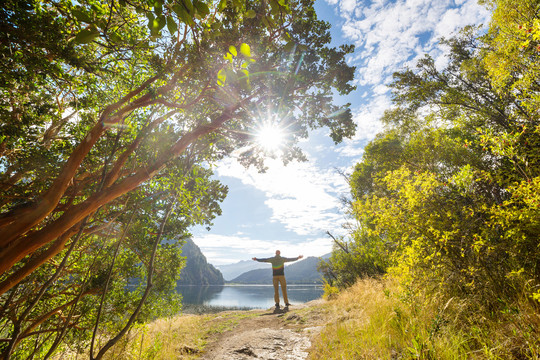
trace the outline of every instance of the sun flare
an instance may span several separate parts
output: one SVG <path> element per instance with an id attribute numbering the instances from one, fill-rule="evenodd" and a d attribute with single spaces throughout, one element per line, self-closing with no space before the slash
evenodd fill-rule
<path id="1" fill-rule="evenodd" d="M 274 152 L 280 149 L 284 143 L 285 135 L 284 131 L 276 125 L 272 124 L 265 124 L 259 128 L 256 134 L 256 140 L 259 146 L 266 151 Z"/>

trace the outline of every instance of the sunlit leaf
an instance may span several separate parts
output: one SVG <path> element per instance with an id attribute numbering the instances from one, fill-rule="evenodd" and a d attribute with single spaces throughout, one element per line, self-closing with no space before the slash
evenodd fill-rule
<path id="1" fill-rule="evenodd" d="M 251 57 L 250 46 L 248 44 L 244 43 L 242 43 L 240 47 L 240 51 L 242 55 L 249 58 Z"/>
<path id="2" fill-rule="evenodd" d="M 156 18 L 157 23 L 157 29 L 160 30 L 164 27 L 165 27 L 166 23 L 166 17 L 162 15 L 161 15 Z"/>
<path id="3" fill-rule="evenodd" d="M 226 81 L 226 73 L 225 69 L 222 69 L 218 72 L 217 79 L 218 77 L 217 82 L 219 86 L 224 86 Z"/>

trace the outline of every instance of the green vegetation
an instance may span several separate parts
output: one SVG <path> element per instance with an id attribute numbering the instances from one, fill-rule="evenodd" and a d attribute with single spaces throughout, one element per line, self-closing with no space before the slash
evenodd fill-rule
<path id="1" fill-rule="evenodd" d="M 182 271 L 180 279 L 177 283 L 179 285 L 224 285 L 224 280 L 222 274 L 212 265 L 208 263 L 206 258 L 195 243 L 191 239 L 187 239 L 182 247 L 182 254 L 186 259 L 186 264 Z"/>
<path id="2" fill-rule="evenodd" d="M 485 312 L 471 313 L 469 309 L 477 299 L 438 298 L 430 294 L 409 291 L 394 281 L 365 279 L 346 289 L 323 305 L 322 310 L 327 324 L 313 345 L 310 354 L 310 359 L 435 359 L 439 360 L 454 359 L 537 359 L 540 355 L 540 344 L 536 330 L 540 325 L 536 310 L 526 301 L 519 302 L 512 310 L 498 312 L 489 317 Z M 307 309 L 311 311 L 322 311 L 315 309 Z"/>
<path id="3" fill-rule="evenodd" d="M 240 162 L 263 169 L 264 150 L 255 144 L 253 130 L 270 113 L 291 131 L 282 161 L 304 158 L 296 144 L 310 129 L 326 127 L 335 143 L 355 133 L 350 110 L 333 104 L 332 95 L 350 93 L 354 69 L 345 63 L 344 56 L 354 50 L 351 46 L 330 47 L 329 24 L 317 20 L 311 0 L 270 1 L 134 0 L 99 0 L 77 1 L 53 0 L 6 0 L 0 9 L 0 354 L 2 358 L 50 358 L 53 354 L 71 349 L 99 360 L 137 323 L 176 312 L 180 302 L 172 292 L 185 261 L 179 251 L 193 224 L 210 226 L 228 189 L 211 178 L 213 163 L 241 148 Z M 144 279 L 136 290 L 129 286 L 136 279 Z"/>
<path id="4" fill-rule="evenodd" d="M 331 344 L 348 344 L 342 353 L 358 354 L 359 358 L 379 357 L 390 358 L 393 350 L 405 358 L 439 359 L 446 358 L 538 358 L 540 352 L 538 312 L 540 305 L 540 116 L 538 110 L 540 91 L 540 26 L 538 2 L 495 0 L 489 2 L 494 12 L 488 33 L 481 34 L 474 28 L 465 28 L 456 38 L 442 40 L 449 50 L 448 64 L 440 70 L 428 55 L 419 61 L 416 69 L 395 73 L 392 85 L 394 107 L 386 111 L 382 119 L 385 128 L 365 149 L 362 161 L 357 164 L 350 178 L 352 198 L 351 213 L 359 225 L 351 236 L 336 239 L 332 257 L 323 266 L 329 294 L 353 285 L 358 278 L 385 276 L 399 283 L 396 294 L 386 298 L 380 296 L 365 328 L 361 319 L 350 325 L 340 322 L 335 330 L 337 339 L 327 333 L 322 346 L 332 349 Z M 331 349 L 321 358 L 333 358 Z M 372 349 L 374 353 L 364 353 L 362 348 Z M 371 326 L 383 331 L 376 334 Z"/>

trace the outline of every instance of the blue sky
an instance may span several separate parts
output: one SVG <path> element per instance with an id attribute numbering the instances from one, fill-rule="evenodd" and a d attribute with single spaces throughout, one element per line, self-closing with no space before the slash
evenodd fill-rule
<path id="1" fill-rule="evenodd" d="M 490 12 L 474 0 L 374 0 L 317 0 L 316 7 L 318 16 L 332 24 L 332 45 L 351 43 L 356 45 L 356 50 L 348 59 L 349 64 L 357 67 L 355 78 L 356 90 L 347 96 L 335 100 L 339 104 L 350 102 L 357 128 L 355 137 L 335 146 L 324 129 L 312 132 L 310 138 L 300 144 L 308 157 L 308 162 L 294 162 L 284 166 L 280 160 L 268 159 L 266 164 L 270 170 L 261 174 L 252 168 L 248 169 L 237 163 L 233 156 L 220 162 L 216 170 L 216 178 L 229 186 L 229 195 L 222 205 L 223 215 L 216 219 L 210 231 L 200 228 L 192 229 L 193 239 L 210 262 L 215 265 L 228 264 L 257 257 L 270 256 L 279 248 L 284 256 L 320 256 L 331 251 L 332 243 L 325 231 L 338 235 L 346 234 L 347 219 L 340 198 L 349 194 L 348 186 L 339 172 L 351 173 L 354 165 L 361 159 L 363 148 L 381 129 L 379 118 L 391 105 L 387 84 L 391 82 L 393 72 L 409 67 L 413 69 L 416 61 L 427 53 L 433 57 L 440 68 L 445 65 L 445 48 L 440 46 L 437 39 L 450 36 L 464 26 L 475 24 L 488 24 Z"/>

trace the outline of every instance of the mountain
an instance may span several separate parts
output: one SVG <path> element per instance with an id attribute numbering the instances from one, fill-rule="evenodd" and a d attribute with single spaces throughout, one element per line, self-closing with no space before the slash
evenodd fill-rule
<path id="1" fill-rule="evenodd" d="M 190 239 L 188 238 L 182 248 L 182 255 L 186 257 L 186 266 L 181 270 L 180 279 L 177 283 L 179 285 L 224 285 L 224 278 L 220 271 L 212 265 L 208 263 L 206 258 L 202 253 L 198 246 Z"/>
<path id="2" fill-rule="evenodd" d="M 317 257 L 307 257 L 306 259 L 291 264 L 285 267 L 285 275 L 288 284 L 318 284 L 322 283 L 322 276 L 317 270 L 317 266 L 321 259 Z M 264 269 L 260 269 L 252 270 L 242 274 L 229 282 L 233 283 L 244 284 L 272 284 L 272 274 L 271 265 L 265 262 L 266 268 Z"/>
<path id="3" fill-rule="evenodd" d="M 269 264 L 257 262 L 252 260 L 244 260 L 233 264 L 224 265 L 220 265 L 216 266 L 222 273 L 225 280 L 229 281 L 248 271 L 258 269 L 267 268 Z"/>

